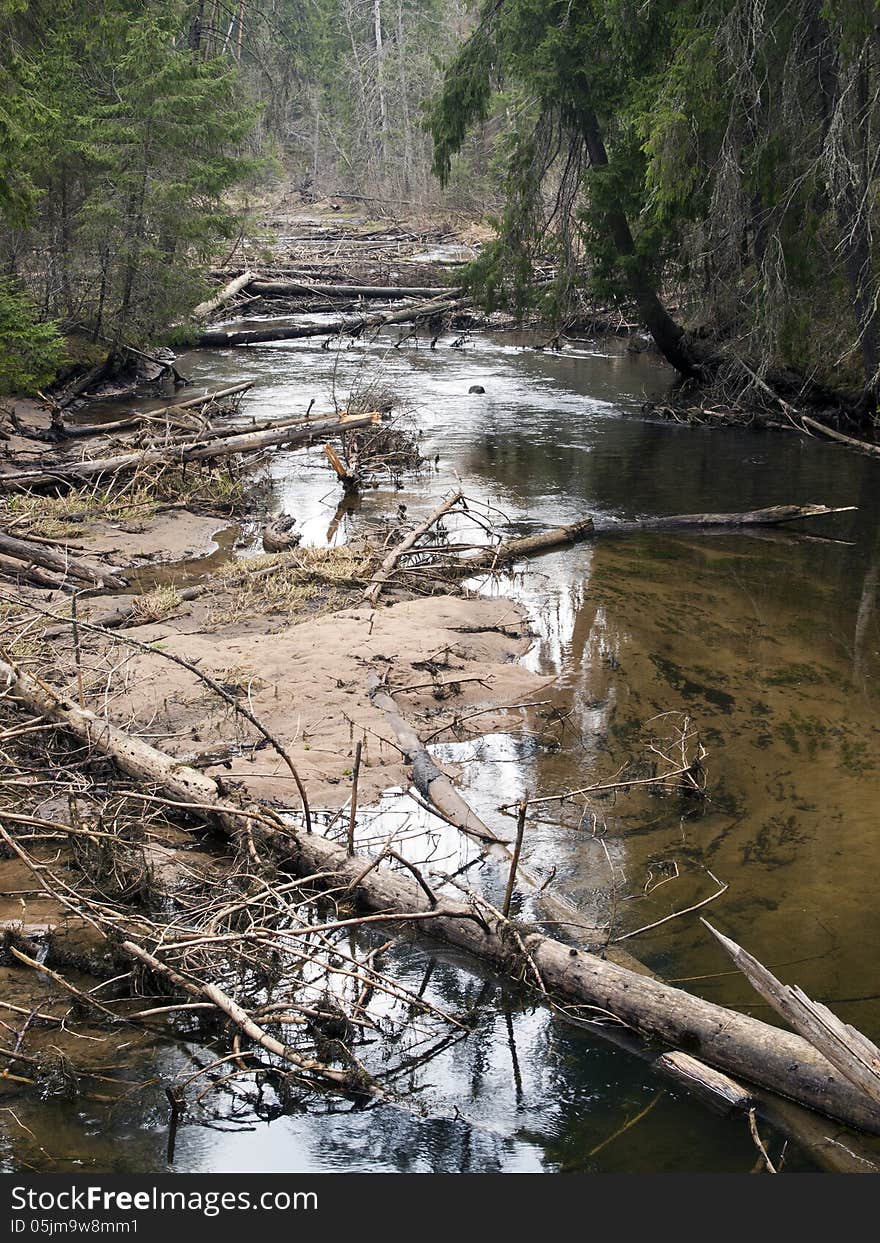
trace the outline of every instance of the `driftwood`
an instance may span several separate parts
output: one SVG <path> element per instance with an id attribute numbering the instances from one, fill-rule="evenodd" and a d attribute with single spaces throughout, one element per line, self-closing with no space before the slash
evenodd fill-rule
<path id="1" fill-rule="evenodd" d="M 524 557 L 551 551 L 592 537 L 595 533 L 593 518 L 588 518 L 571 525 L 555 528 L 530 536 L 511 540 L 488 548 L 470 557 L 464 558 L 454 567 L 457 571 L 470 573 L 477 570 L 498 568 Z"/>
<path id="2" fill-rule="evenodd" d="M 799 413 L 797 416 L 804 425 L 832 439 L 845 444 L 871 456 L 880 457 L 880 445 L 872 444 L 842 433 L 808 416 Z"/>
<path id="3" fill-rule="evenodd" d="M 635 534 L 641 532 L 694 529 L 737 529 L 756 526 L 775 526 L 795 521 L 855 510 L 855 506 L 829 507 L 819 504 L 801 506 L 778 506 L 738 513 L 680 514 L 634 521 L 608 522 L 604 520 L 588 518 L 570 525 L 551 529 L 537 534 L 491 546 L 470 557 L 462 558 L 454 566 L 445 568 L 468 574 L 478 570 L 499 568 L 525 557 L 555 550 L 566 545 L 601 536 Z"/>
<path id="4" fill-rule="evenodd" d="M 239 329 L 209 328 L 198 337 L 197 345 L 202 348 L 244 345 L 284 340 L 344 334 L 359 334 L 366 330 L 431 318 L 462 309 L 468 304 L 464 300 L 445 298 L 418 304 L 399 311 L 340 318 L 325 324 L 288 324 L 252 329 Z"/>
<path id="5" fill-rule="evenodd" d="M 880 1107 L 858 1090 L 804 1039 L 643 976 L 489 913 L 477 916 L 472 906 L 445 899 L 440 906 L 415 879 L 378 868 L 376 862 L 317 835 L 269 831 L 260 840 L 289 871 L 336 889 L 347 886 L 360 907 L 394 921 L 394 917 L 416 918 L 427 932 L 520 979 L 538 978 L 545 997 L 564 1007 L 599 1009 L 649 1038 L 674 1047 L 683 1045 L 704 1061 L 863 1130 L 880 1134 Z M 257 808 L 239 809 L 223 799 L 215 781 L 101 719 L 18 668 L 0 660 L 0 674 L 7 695 L 19 701 L 25 708 L 69 730 L 86 745 L 114 760 L 123 771 L 206 813 L 222 830 L 237 836 L 243 822 L 250 822 L 255 832 L 274 818 Z"/>
<path id="6" fill-rule="evenodd" d="M 215 403 L 228 397 L 245 393 L 253 386 L 253 381 L 246 381 L 217 390 L 207 392 L 199 396 L 193 397 L 169 407 L 164 407 L 149 413 L 158 414 L 170 414 L 175 411 L 192 409 L 211 403 Z"/>
<path id="7" fill-rule="evenodd" d="M 514 859 L 513 852 L 507 842 L 496 834 L 472 809 L 449 778 L 437 767 L 424 744 L 409 723 L 404 719 L 391 695 L 383 689 L 374 676 L 370 691 L 371 702 L 385 714 L 409 766 L 414 788 L 441 817 L 465 835 L 480 841 L 486 855 L 498 864 L 503 873 L 513 877 Z M 576 932 L 590 944 L 601 945 L 606 940 L 601 930 L 588 922 L 574 904 L 563 896 L 545 887 L 545 882 L 520 863 L 516 871 L 516 878 L 525 883 L 538 898 L 541 906 L 553 920 Z M 646 969 L 625 951 L 611 945 L 606 951 L 611 958 L 635 972 L 648 974 Z"/>
<path id="8" fill-rule="evenodd" d="M 77 590 L 72 584 L 36 566 L 0 554 L 0 574 L 17 582 L 26 582 L 43 589 L 56 590 L 71 592 Z"/>
<path id="9" fill-rule="evenodd" d="M 844 1023 L 824 1005 L 809 998 L 800 988 L 783 984 L 763 965 L 735 942 L 723 935 L 703 918 L 703 923 L 721 944 L 758 993 L 802 1036 L 826 1057 L 832 1064 L 867 1096 L 880 1105 L 880 1050 L 858 1030 Z"/>
<path id="10" fill-rule="evenodd" d="M 301 420 L 296 423 L 262 431 L 248 432 L 121 454 L 101 459 L 47 463 L 42 469 L 0 474 L 0 488 L 27 489 L 66 483 L 77 483 L 98 477 L 159 465 L 181 465 L 188 462 L 204 461 L 257 451 L 270 446 L 307 445 L 330 434 L 363 428 L 381 421 L 381 412 L 372 412 L 363 415 L 334 417 L 330 419 L 313 421 Z"/>
<path id="11" fill-rule="evenodd" d="M 233 299 L 236 295 L 247 287 L 255 279 L 257 274 L 251 271 L 246 271 L 229 282 L 212 297 L 197 305 L 192 312 L 192 319 L 205 319 L 213 312 Z"/>
<path id="12" fill-rule="evenodd" d="M 0 552 L 12 558 L 59 574 L 64 577 L 77 579 L 99 587 L 124 588 L 126 581 L 102 565 L 82 558 L 56 552 L 42 544 L 19 539 L 0 531 Z"/>
<path id="13" fill-rule="evenodd" d="M 639 520 L 614 523 L 595 522 L 596 534 L 626 534 L 644 531 L 685 529 L 690 528 L 739 528 L 749 526 L 775 526 L 795 521 L 855 510 L 856 506 L 828 507 L 821 504 L 811 504 L 803 506 L 781 505 L 743 512 L 727 513 L 679 514 Z"/>
<path id="14" fill-rule="evenodd" d="M 358 467 L 358 455 L 356 446 L 353 441 L 344 462 L 329 443 L 325 445 L 324 453 L 342 485 L 346 496 L 354 495 L 359 490 Z"/>
<path id="15" fill-rule="evenodd" d="M 460 289 L 443 287 L 421 287 L 303 283 L 288 279 L 269 280 L 257 278 L 250 282 L 249 292 L 262 297 L 268 297 L 310 294 L 334 298 L 387 299 L 420 298 L 425 299 L 454 298 L 460 295 Z"/>
<path id="16" fill-rule="evenodd" d="M 405 555 L 428 530 L 462 500 L 463 494 L 460 489 L 443 501 L 421 524 L 415 528 L 387 554 L 364 593 L 364 599 L 374 606 L 382 589 L 392 575 L 401 557 Z"/>
<path id="17" fill-rule="evenodd" d="M 443 817 L 464 833 L 481 841 L 504 846 L 503 840 L 473 812 L 450 780 L 436 765 L 412 727 L 405 721 L 392 697 L 375 681 L 370 690 L 371 701 L 384 712 L 411 768 L 412 781 L 419 793 L 440 812 Z"/>
<path id="18" fill-rule="evenodd" d="M 299 545 L 302 537 L 301 533 L 293 530 L 296 521 L 294 517 L 284 514 L 280 514 L 269 519 L 264 526 L 262 536 L 262 545 L 265 552 L 270 553 L 277 553 L 291 550 Z"/>
<path id="19" fill-rule="evenodd" d="M 173 421 L 176 413 L 204 406 L 246 391 L 252 386 L 253 381 L 248 381 L 165 407 L 160 407 L 155 410 L 133 412 L 125 418 L 101 423 L 65 423 L 61 406 L 53 406 L 51 428 L 47 430 L 16 428 L 22 434 L 35 439 L 52 442 L 62 439 L 66 440 L 99 436 L 112 436 L 135 430 L 144 424 L 160 420 Z"/>

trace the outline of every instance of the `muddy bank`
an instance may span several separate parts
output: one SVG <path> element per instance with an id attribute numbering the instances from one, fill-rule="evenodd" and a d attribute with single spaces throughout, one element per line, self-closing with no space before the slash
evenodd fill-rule
<path id="1" fill-rule="evenodd" d="M 388 682 L 407 716 L 420 731 L 432 732 L 464 711 L 518 703 L 536 693 L 544 683 L 515 661 L 530 645 L 521 610 L 508 601 L 446 597 L 404 601 L 376 610 L 349 607 L 291 625 L 271 612 L 262 616 L 234 615 L 234 594 L 220 594 L 188 603 L 186 616 L 127 630 L 126 634 L 190 661 L 242 698 L 289 751 L 316 807 L 332 808 L 346 796 L 356 739 L 363 741 L 360 795 L 368 806 L 389 786 L 407 786 L 406 768 L 384 714 L 372 705 L 367 687 L 371 673 Z M 189 673 L 156 654 L 116 653 L 114 709 L 138 731 L 164 738 L 168 751 L 192 761 L 226 748 L 228 756 L 206 770 L 228 782 L 240 783 L 250 796 L 285 806 L 297 804 L 287 766 L 254 731 L 236 721 L 228 706 L 212 697 Z M 511 727 L 511 717 L 499 709 L 480 718 L 483 731 Z"/>

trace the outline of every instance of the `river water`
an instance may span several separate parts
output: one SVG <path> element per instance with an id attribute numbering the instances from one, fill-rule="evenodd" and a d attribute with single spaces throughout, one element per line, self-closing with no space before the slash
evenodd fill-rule
<path id="1" fill-rule="evenodd" d="M 650 355 L 629 353 L 621 343 L 574 343 L 558 355 L 506 334 L 394 347 L 395 336 L 324 351 L 312 341 L 189 354 L 179 368 L 205 388 L 254 379 L 242 413 L 262 418 L 344 405 L 348 393 L 393 391 L 419 428 L 426 469 L 397 488 L 384 480 L 340 524 L 333 523 L 338 493 L 319 451 L 275 454 L 266 469 L 274 502 L 302 519 L 310 542 L 343 538 L 405 503 L 410 518 L 428 512 L 459 477 L 467 495 L 494 506 L 520 531 L 570 522 L 588 513 L 621 518 L 814 502 L 859 508 L 806 526 L 809 535 L 664 533 L 597 541 L 538 559 L 501 586 L 528 609 L 535 638 L 525 663 L 547 678 L 546 711 L 529 729 L 443 747 L 440 755 L 463 763 L 462 790 L 484 819 L 509 837 L 512 823 L 497 808 L 526 794 L 541 797 L 608 778 L 686 721 L 705 750 L 706 799 L 645 792 L 595 799 L 585 816 L 550 802 L 528 827 L 527 862 L 618 937 L 696 903 L 729 885 L 704 913 L 790 983 L 796 983 L 874 1039 L 880 1037 L 877 799 L 880 522 L 879 464 L 798 434 L 679 426 L 643 416 L 642 403 L 669 383 L 669 373 Z M 392 954 L 396 976 L 445 1008 L 479 1007 L 475 1030 L 410 1073 L 411 1106 L 358 1109 L 337 1100 L 267 1122 L 246 1109 L 209 1125 L 181 1124 L 172 1168 L 166 1162 L 167 1105 L 158 1080 L 180 1067 L 180 1049 L 159 1044 L 143 1076 L 158 1082 L 108 1106 L 15 1100 L 16 1114 L 40 1141 L 5 1123 L 7 1160 L 52 1170 L 305 1171 L 748 1171 L 757 1157 L 745 1120 L 717 1116 L 655 1077 L 632 1055 L 549 1014 L 460 958 L 411 944 Z M 664 978 L 721 1003 L 771 1018 L 692 912 L 635 937 L 626 946 Z M 792 1142 L 784 1158 L 790 1171 L 816 1168 Z M 764 1138 L 776 1159 L 784 1137 L 764 1125 Z"/>

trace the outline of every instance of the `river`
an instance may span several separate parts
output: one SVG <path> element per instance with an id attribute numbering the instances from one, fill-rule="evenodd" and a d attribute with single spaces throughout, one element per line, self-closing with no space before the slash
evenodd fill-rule
<path id="1" fill-rule="evenodd" d="M 419 428 L 426 468 L 396 487 L 383 480 L 335 529 L 336 540 L 404 503 L 411 518 L 428 512 L 460 476 L 466 494 L 494 506 L 522 531 L 570 522 L 590 513 L 619 518 L 815 502 L 859 508 L 807 526 L 808 535 L 663 533 L 597 541 L 541 558 L 502 585 L 528 609 L 535 638 L 525 663 L 548 680 L 543 727 L 443 746 L 440 755 L 463 763 L 462 791 L 488 823 L 510 835 L 500 804 L 602 781 L 684 719 L 705 750 L 706 798 L 644 792 L 596 798 L 587 817 L 550 803 L 528 827 L 524 857 L 616 937 L 702 901 L 725 883 L 729 888 L 702 912 L 791 983 L 797 983 L 875 1040 L 880 1036 L 877 800 L 880 519 L 877 462 L 800 434 L 683 426 L 644 416 L 643 401 L 669 383 L 669 374 L 651 355 L 630 353 L 622 343 L 573 343 L 558 355 L 518 336 L 475 334 L 459 344 L 393 346 L 394 336 L 323 351 L 313 340 L 184 355 L 179 369 L 206 388 L 253 379 L 242 413 L 267 418 L 343 403 L 348 392 L 391 391 Z M 157 1082 L 109 1105 L 16 1099 L 17 1126 L 3 1122 L 5 1160 L 57 1171 L 748 1171 L 757 1155 L 744 1118 L 724 1119 L 658 1080 L 638 1060 L 592 1033 L 572 1026 L 460 959 L 412 943 L 392 954 L 396 976 L 446 1008 L 479 1007 L 474 1030 L 408 1074 L 409 1107 L 356 1108 L 335 1099 L 266 1121 L 244 1104 L 207 1124 L 181 1123 L 172 1168 L 166 1164 L 167 1104 L 159 1080 L 182 1064 L 180 1047 L 161 1044 L 140 1076 Z M 668 981 L 768 1020 L 770 1016 L 692 912 L 627 941 L 627 947 Z M 276 454 L 264 469 L 275 503 L 300 516 L 310 542 L 327 540 L 339 492 L 318 450 Z M 787 1170 L 816 1168 L 793 1142 L 784 1153 Z M 775 1160 L 784 1142 L 768 1125 L 761 1130 Z"/>

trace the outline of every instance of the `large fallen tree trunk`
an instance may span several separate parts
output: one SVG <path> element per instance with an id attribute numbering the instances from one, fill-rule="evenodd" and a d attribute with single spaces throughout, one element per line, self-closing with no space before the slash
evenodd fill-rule
<path id="1" fill-rule="evenodd" d="M 382 412 L 370 412 L 363 415 L 334 417 L 330 419 L 312 421 L 302 420 L 297 423 L 255 432 L 246 432 L 211 439 L 142 450 L 100 459 L 48 463 L 38 470 L 0 474 L 0 488 L 24 489 L 82 482 L 106 475 L 136 470 L 157 465 L 180 465 L 190 462 L 206 461 L 260 450 L 267 447 L 305 445 L 333 434 L 366 427 L 381 421 Z"/>
<path id="2" fill-rule="evenodd" d="M 570 544 L 601 536 L 634 534 L 642 532 L 695 529 L 738 529 L 754 526 L 774 526 L 854 510 L 854 506 L 828 507 L 819 503 L 802 506 L 786 505 L 736 513 L 679 514 L 641 520 L 617 522 L 588 518 L 575 523 L 491 546 L 446 568 L 466 573 L 501 567 L 526 557 L 552 551 Z"/>
<path id="3" fill-rule="evenodd" d="M 395 312 L 339 318 L 323 324 L 297 324 L 289 323 L 261 328 L 239 329 L 209 328 L 198 337 L 197 345 L 204 348 L 209 347 L 235 346 L 294 339 L 345 334 L 359 334 L 366 330 L 431 318 L 462 309 L 467 304 L 463 300 L 446 298 L 418 304 Z"/>
<path id="4" fill-rule="evenodd" d="M 591 538 L 595 533 L 593 518 L 587 518 L 571 525 L 555 528 L 530 536 L 510 540 L 498 545 L 491 546 L 473 556 L 464 558 L 453 568 L 468 573 L 478 570 L 499 568 L 524 557 L 551 551 Z"/>
<path id="5" fill-rule="evenodd" d="M 429 299 L 458 297 L 461 291 L 457 288 L 330 284 L 304 283 L 288 279 L 255 279 L 250 282 L 249 292 L 262 297 L 286 296 L 308 294 L 336 298 L 389 299 L 416 298 Z"/>
<path id="6" fill-rule="evenodd" d="M 521 980 L 538 979 L 546 997 L 566 1010 L 600 1009 L 650 1039 L 685 1050 L 703 1061 L 861 1129 L 880 1135 L 880 1110 L 801 1037 L 706 1001 L 486 912 L 477 916 L 475 907 L 448 899 L 431 899 L 416 880 L 379 868 L 376 862 L 317 835 L 271 831 L 259 834 L 262 844 L 293 874 L 324 878 L 320 883 L 337 891 L 347 887 L 361 908 L 389 917 L 419 915 L 423 930 Z M 0 673 L 7 694 L 35 713 L 69 730 L 81 741 L 115 761 L 124 772 L 149 783 L 213 819 L 225 832 L 237 833 L 243 821 L 251 823 L 255 835 L 275 818 L 256 809 L 239 809 L 224 801 L 214 780 L 131 736 L 14 666 L 0 660 Z"/>
<path id="7" fill-rule="evenodd" d="M 121 589 L 126 585 L 126 581 L 102 565 L 82 558 L 56 552 L 42 544 L 19 539 L 0 531 L 0 552 L 14 559 L 55 572 L 64 577 L 77 579 L 95 586 Z"/>

